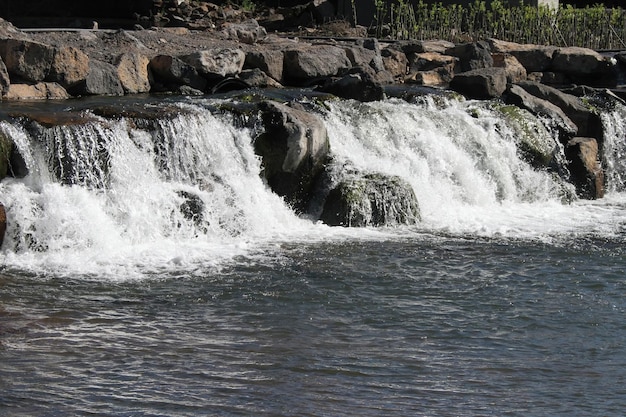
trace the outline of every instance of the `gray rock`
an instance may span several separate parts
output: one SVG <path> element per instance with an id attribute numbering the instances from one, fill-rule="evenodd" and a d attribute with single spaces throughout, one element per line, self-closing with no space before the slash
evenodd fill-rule
<path id="1" fill-rule="evenodd" d="M 445 54 L 451 56 L 458 58 L 461 70 L 462 71 L 470 71 L 483 68 L 488 68 L 493 66 L 493 61 L 489 46 L 485 41 L 479 41 L 479 42 L 463 44 L 446 49 Z"/>
<path id="2" fill-rule="evenodd" d="M 241 23 L 226 23 L 223 27 L 223 31 L 228 39 L 234 40 L 248 44 L 253 44 L 263 39 L 267 36 L 267 32 L 265 28 L 259 25 L 255 19 L 251 19 Z"/>
<path id="3" fill-rule="evenodd" d="M 246 57 L 246 55 L 242 50 L 235 48 L 215 48 L 196 52 L 179 58 L 196 69 L 199 74 L 209 79 L 216 79 L 234 76 L 240 73 L 243 68 Z"/>
<path id="4" fill-rule="evenodd" d="M 348 74 L 336 80 L 332 80 L 320 88 L 320 90 L 342 98 L 358 100 L 364 102 L 381 100 L 385 97 L 384 90 L 380 82 L 376 82 L 374 71 L 366 67 L 358 67 L 350 70 Z"/>
<path id="5" fill-rule="evenodd" d="M 270 77 L 258 68 L 253 68 L 255 69 L 243 70 L 238 76 L 241 80 L 245 82 L 247 86 L 251 87 L 264 88 L 279 88 L 283 86 L 275 80 L 271 77 Z"/>
<path id="6" fill-rule="evenodd" d="M 375 226 L 391 226 L 409 224 L 415 224 L 420 221 L 419 205 L 413 190 L 407 182 L 398 177 L 381 174 L 367 174 L 360 176 L 355 176 L 342 180 L 329 193 L 326 199 L 320 219 L 325 223 L 332 226 L 358 227 Z"/>
<path id="7" fill-rule="evenodd" d="M 0 56 L 4 62 L 9 74 L 24 81 L 36 83 L 44 80 L 47 76 L 50 70 L 55 51 L 53 47 L 41 43 L 23 40 L 11 39 L 2 39 L 0 42 Z"/>
<path id="8" fill-rule="evenodd" d="M 284 79 L 297 84 L 308 81 L 312 79 L 339 75 L 346 72 L 352 65 L 343 48 L 330 45 L 316 45 L 309 47 L 301 47 L 285 51 L 284 56 L 284 71 L 283 75 Z"/>
<path id="9" fill-rule="evenodd" d="M 120 96 L 124 94 L 123 88 L 117 73 L 117 68 L 108 63 L 92 59 L 89 63 L 89 72 L 85 80 L 69 90 L 72 95 L 97 95 Z"/>
<path id="10" fill-rule="evenodd" d="M 258 49 L 260 50 L 251 51 L 246 54 L 244 65 L 244 69 L 252 69 L 257 68 L 278 82 L 282 82 L 283 76 L 283 64 L 284 60 L 282 51 L 268 50 Z"/>
<path id="11" fill-rule="evenodd" d="M 7 99 L 14 100 L 54 100 L 71 98 L 66 90 L 59 84 L 51 82 L 40 82 L 35 84 L 28 84 L 12 83 L 4 97 Z"/>
<path id="12" fill-rule="evenodd" d="M 597 52 L 588 48 L 574 47 L 557 48 L 553 56 L 552 67 L 553 71 L 571 74 L 590 74 L 602 71 L 606 65 L 606 61 L 604 57 Z"/>
<path id="13" fill-rule="evenodd" d="M 186 85 L 197 90 L 204 91 L 207 85 L 207 81 L 203 77 L 199 75 L 197 70 L 192 66 L 175 57 L 168 55 L 158 55 L 150 60 L 149 66 L 156 80 L 168 85 L 173 85 L 175 89 L 179 85 Z"/>
<path id="14" fill-rule="evenodd" d="M 492 53 L 507 53 L 513 55 L 520 63 L 525 68 L 528 73 L 535 72 L 542 72 L 550 69 L 554 53 L 557 48 L 553 46 L 545 46 L 529 44 L 521 44 L 493 39 L 488 39 Z"/>
<path id="15" fill-rule="evenodd" d="M 506 89 L 507 84 L 506 73 L 503 68 L 495 68 L 483 68 L 456 74 L 450 82 L 450 88 L 470 98 L 481 99 L 486 99 L 500 97 Z"/>
<path id="16" fill-rule="evenodd" d="M 8 73 L 7 69 L 4 63 L 0 57 L 0 92 L 3 97 L 8 91 L 10 84 L 10 77 Z"/>
<path id="17" fill-rule="evenodd" d="M 276 193 L 281 196 L 299 212 L 306 212 L 313 192 L 315 179 L 322 173 L 329 151 L 329 142 L 325 126 L 321 119 L 309 112 L 272 101 L 267 101 L 260 104 L 261 116 L 265 131 L 254 140 L 255 151 L 262 159 L 263 175 L 271 189 Z"/>

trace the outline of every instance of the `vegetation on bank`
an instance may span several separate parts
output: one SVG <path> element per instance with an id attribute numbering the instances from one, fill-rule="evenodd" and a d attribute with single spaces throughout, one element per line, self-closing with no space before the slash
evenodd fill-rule
<path id="1" fill-rule="evenodd" d="M 600 4 L 583 8 L 575 8 L 569 5 L 562 5 L 556 9 L 526 5 L 522 2 L 517 6 L 508 6 L 500 0 L 476 0 L 468 6 L 455 5 L 427 4 L 423 1 L 413 2 L 409 0 L 375 0 L 376 12 L 374 19 L 374 30 L 377 37 L 381 38 L 388 37 L 394 39 L 442 39 L 457 43 L 493 38 L 520 43 L 586 47 L 594 49 L 626 49 L 626 10 L 622 8 L 607 8 Z"/>

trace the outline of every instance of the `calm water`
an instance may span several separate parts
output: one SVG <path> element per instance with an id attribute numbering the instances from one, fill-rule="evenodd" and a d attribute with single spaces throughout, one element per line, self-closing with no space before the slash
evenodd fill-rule
<path id="1" fill-rule="evenodd" d="M 179 276 L 156 276 L 148 280 L 115 283 L 66 278 L 31 278 L 9 274 L 0 274 L 0 415 L 72 415 L 375 416 L 388 415 L 453 416 L 621 416 L 626 408 L 626 304 L 625 261 L 622 241 L 593 240 L 549 244 L 524 241 L 416 236 L 403 239 L 322 244 L 284 245 L 266 251 L 263 257 L 243 257 L 217 270 L 210 268 Z"/>

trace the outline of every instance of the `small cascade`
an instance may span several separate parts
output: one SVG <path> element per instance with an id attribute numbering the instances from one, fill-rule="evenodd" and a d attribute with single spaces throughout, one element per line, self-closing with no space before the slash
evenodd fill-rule
<path id="1" fill-rule="evenodd" d="M 519 133 L 506 123 L 501 114 L 487 105 L 473 102 L 449 102 L 442 106 L 431 99 L 420 105 L 393 100 L 373 103 L 339 102 L 331 103 L 331 110 L 326 116 L 335 158 L 337 176 L 346 163 L 362 171 L 378 172 L 403 178 L 411 183 L 425 218 L 445 218 L 462 217 L 465 209 L 476 207 L 489 208 L 505 203 L 516 204 L 560 199 L 568 186 L 556 175 L 537 170 L 519 156 Z M 550 136 L 546 139 L 556 147 L 556 140 Z"/>
<path id="2" fill-rule="evenodd" d="M 612 234 L 625 216 L 616 200 L 608 212 L 601 202 L 577 202 L 564 172 L 563 150 L 554 133 L 537 117 L 493 102 L 459 101 L 424 95 L 414 103 L 395 99 L 366 103 L 347 100 L 326 101 L 322 107 L 308 100 L 299 112 L 314 115 L 328 134 L 330 153 L 322 176 L 316 180 L 309 212 L 300 215 L 272 190 L 263 175 L 263 162 L 254 149 L 260 126 L 244 127 L 231 102 L 218 111 L 220 100 L 181 100 L 177 103 L 139 105 L 140 112 L 84 110 L 64 123 L 39 123 L 36 117 L 0 122 L 0 135 L 11 138 L 23 166 L 0 182 L 0 200 L 6 208 L 7 227 L 0 255 L 6 268 L 30 269 L 37 274 L 52 271 L 58 274 L 133 276 L 180 268 L 202 268 L 285 241 L 371 237 L 374 232 L 392 236 L 426 232 L 478 236 L 538 237 L 572 233 L 574 229 Z M 626 107 L 619 105 L 603 114 L 606 135 L 603 148 L 610 195 L 624 192 L 626 170 L 623 155 L 626 144 Z M 327 225 L 366 226 L 359 231 Z"/>
<path id="3" fill-rule="evenodd" d="M 612 193 L 626 191 L 626 105 L 620 104 L 616 104 L 614 108 L 601 113 L 604 129 L 604 138 L 602 146 L 602 151 L 606 182 L 607 186 L 607 192 Z"/>

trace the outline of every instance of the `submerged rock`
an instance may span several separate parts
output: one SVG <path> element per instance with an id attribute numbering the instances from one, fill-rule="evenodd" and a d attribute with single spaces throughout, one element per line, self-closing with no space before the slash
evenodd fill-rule
<path id="1" fill-rule="evenodd" d="M 326 199 L 320 219 L 325 223 L 332 226 L 360 227 L 373 226 L 388 226 L 416 224 L 420 219 L 419 205 L 413 189 L 407 182 L 396 176 L 390 176 L 382 174 L 368 174 L 345 179 L 330 191 Z"/>

